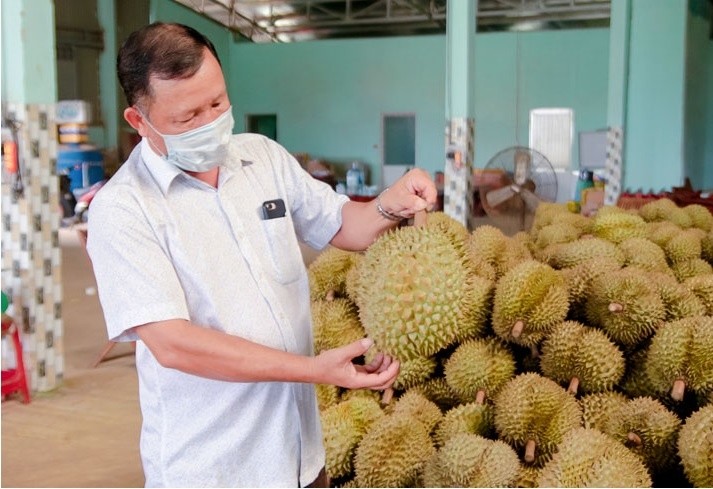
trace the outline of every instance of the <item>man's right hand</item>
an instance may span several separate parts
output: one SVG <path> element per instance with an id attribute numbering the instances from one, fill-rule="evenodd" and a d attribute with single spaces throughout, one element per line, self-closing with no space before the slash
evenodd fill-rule
<path id="1" fill-rule="evenodd" d="M 379 353 L 369 365 L 358 365 L 353 363 L 353 359 L 365 354 L 374 342 L 368 338 L 364 338 L 345 346 L 325 351 L 315 357 L 313 363 L 315 383 L 335 385 L 351 389 L 369 388 L 375 390 L 383 390 L 392 386 L 399 372 L 399 362 L 386 355 Z"/>

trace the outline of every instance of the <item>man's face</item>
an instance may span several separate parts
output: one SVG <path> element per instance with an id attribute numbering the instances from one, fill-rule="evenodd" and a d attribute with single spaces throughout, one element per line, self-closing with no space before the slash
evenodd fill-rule
<path id="1" fill-rule="evenodd" d="M 230 108 L 230 104 L 221 67 L 210 51 L 205 49 L 203 61 L 197 72 L 189 78 L 167 80 L 152 76 L 150 80 L 152 96 L 149 100 L 144 114 L 157 131 L 164 134 L 180 134 L 197 128 L 213 121 Z M 136 128 L 141 136 L 148 137 L 153 146 L 162 154 L 167 154 L 163 138 L 144 122 L 143 116 L 139 116 Z"/>

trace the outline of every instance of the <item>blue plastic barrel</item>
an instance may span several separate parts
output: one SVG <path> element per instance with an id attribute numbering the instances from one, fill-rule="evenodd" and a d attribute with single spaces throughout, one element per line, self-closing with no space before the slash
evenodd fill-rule
<path id="1" fill-rule="evenodd" d="M 70 190 L 74 192 L 75 190 L 88 187 L 104 179 L 105 175 L 104 169 L 103 158 L 101 152 L 91 145 L 85 144 L 66 144 L 58 146 L 58 156 L 56 166 L 57 174 L 62 175 L 67 175 L 70 181 Z"/>

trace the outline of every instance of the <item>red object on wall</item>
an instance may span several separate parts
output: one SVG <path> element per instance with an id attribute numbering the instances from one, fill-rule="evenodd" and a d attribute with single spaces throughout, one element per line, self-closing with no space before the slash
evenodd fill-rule
<path id="1" fill-rule="evenodd" d="M 2 314 L 2 336 L 10 335 L 13 345 L 15 351 L 16 365 L 14 369 L 2 370 L 2 388 L 1 392 L 3 397 L 18 391 L 22 394 L 23 402 L 27 404 L 30 402 L 30 394 L 26 377 L 23 356 L 22 346 L 18 329 L 13 319 L 9 316 Z"/>

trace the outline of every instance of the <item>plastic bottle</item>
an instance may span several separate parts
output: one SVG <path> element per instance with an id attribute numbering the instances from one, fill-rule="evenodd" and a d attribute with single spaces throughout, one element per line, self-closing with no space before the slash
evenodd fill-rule
<path id="1" fill-rule="evenodd" d="M 354 161 L 356 162 L 352 162 L 351 168 L 347 171 L 346 178 L 346 191 L 348 195 L 358 195 L 361 193 L 362 187 L 364 183 L 364 175 L 363 171 L 360 166 L 359 162 Z"/>

